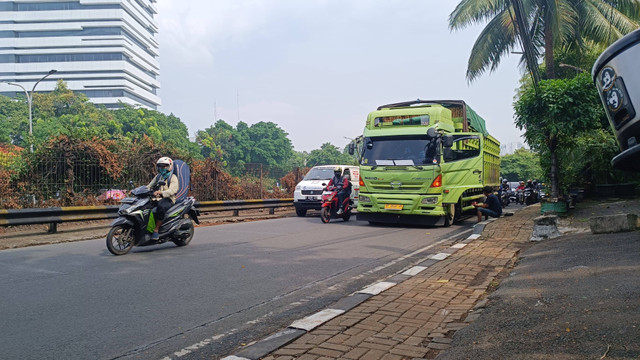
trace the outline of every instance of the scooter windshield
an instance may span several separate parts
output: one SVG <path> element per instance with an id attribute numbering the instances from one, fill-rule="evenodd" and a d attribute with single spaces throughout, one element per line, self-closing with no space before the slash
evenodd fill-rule
<path id="1" fill-rule="evenodd" d="M 142 196 L 147 195 L 150 191 L 150 189 L 146 186 L 141 186 L 132 190 L 131 193 L 136 196 Z"/>
<path id="2" fill-rule="evenodd" d="M 364 139 L 364 148 L 360 164 L 370 166 L 416 166 L 431 165 L 439 163 L 436 148 L 436 142 L 421 135 L 419 136 L 403 136 L 381 137 L 370 137 Z"/>

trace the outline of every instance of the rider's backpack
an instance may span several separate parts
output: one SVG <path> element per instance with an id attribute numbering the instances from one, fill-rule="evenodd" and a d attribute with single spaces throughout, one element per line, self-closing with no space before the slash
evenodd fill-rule
<path id="1" fill-rule="evenodd" d="M 177 177 L 179 181 L 179 188 L 176 194 L 176 203 L 186 198 L 190 189 L 190 169 L 188 165 L 184 161 L 180 160 L 173 160 L 173 172 Z"/>

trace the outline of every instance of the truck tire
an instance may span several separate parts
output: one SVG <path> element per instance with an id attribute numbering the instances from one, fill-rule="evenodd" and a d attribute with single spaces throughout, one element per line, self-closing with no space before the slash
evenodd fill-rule
<path id="1" fill-rule="evenodd" d="M 456 204 L 450 203 L 452 204 L 444 204 L 444 208 L 446 213 L 445 216 L 444 227 L 448 227 L 452 225 L 456 220 L 457 219 L 456 210 Z"/>

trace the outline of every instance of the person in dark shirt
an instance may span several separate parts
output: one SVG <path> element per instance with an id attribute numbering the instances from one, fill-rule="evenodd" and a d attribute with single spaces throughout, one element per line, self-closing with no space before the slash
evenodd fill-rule
<path id="1" fill-rule="evenodd" d="M 486 197 L 485 202 L 480 204 L 474 202 L 473 204 L 477 209 L 478 222 L 482 221 L 482 215 L 498 218 L 502 213 L 502 207 L 499 199 L 493 192 L 493 188 L 490 186 L 485 186 L 483 189 L 483 193 Z"/>

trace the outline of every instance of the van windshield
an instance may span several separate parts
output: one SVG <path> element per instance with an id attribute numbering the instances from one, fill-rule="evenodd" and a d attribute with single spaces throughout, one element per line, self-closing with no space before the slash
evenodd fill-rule
<path id="1" fill-rule="evenodd" d="M 361 162 L 362 165 L 375 166 L 402 166 L 425 165 L 437 164 L 437 160 L 436 142 L 429 139 L 425 136 L 422 135 L 418 136 L 369 137 L 364 139 L 364 147 Z"/>
<path id="2" fill-rule="evenodd" d="M 333 170 L 333 168 L 313 168 L 304 176 L 304 180 L 327 180 L 332 179 L 334 175 Z"/>

